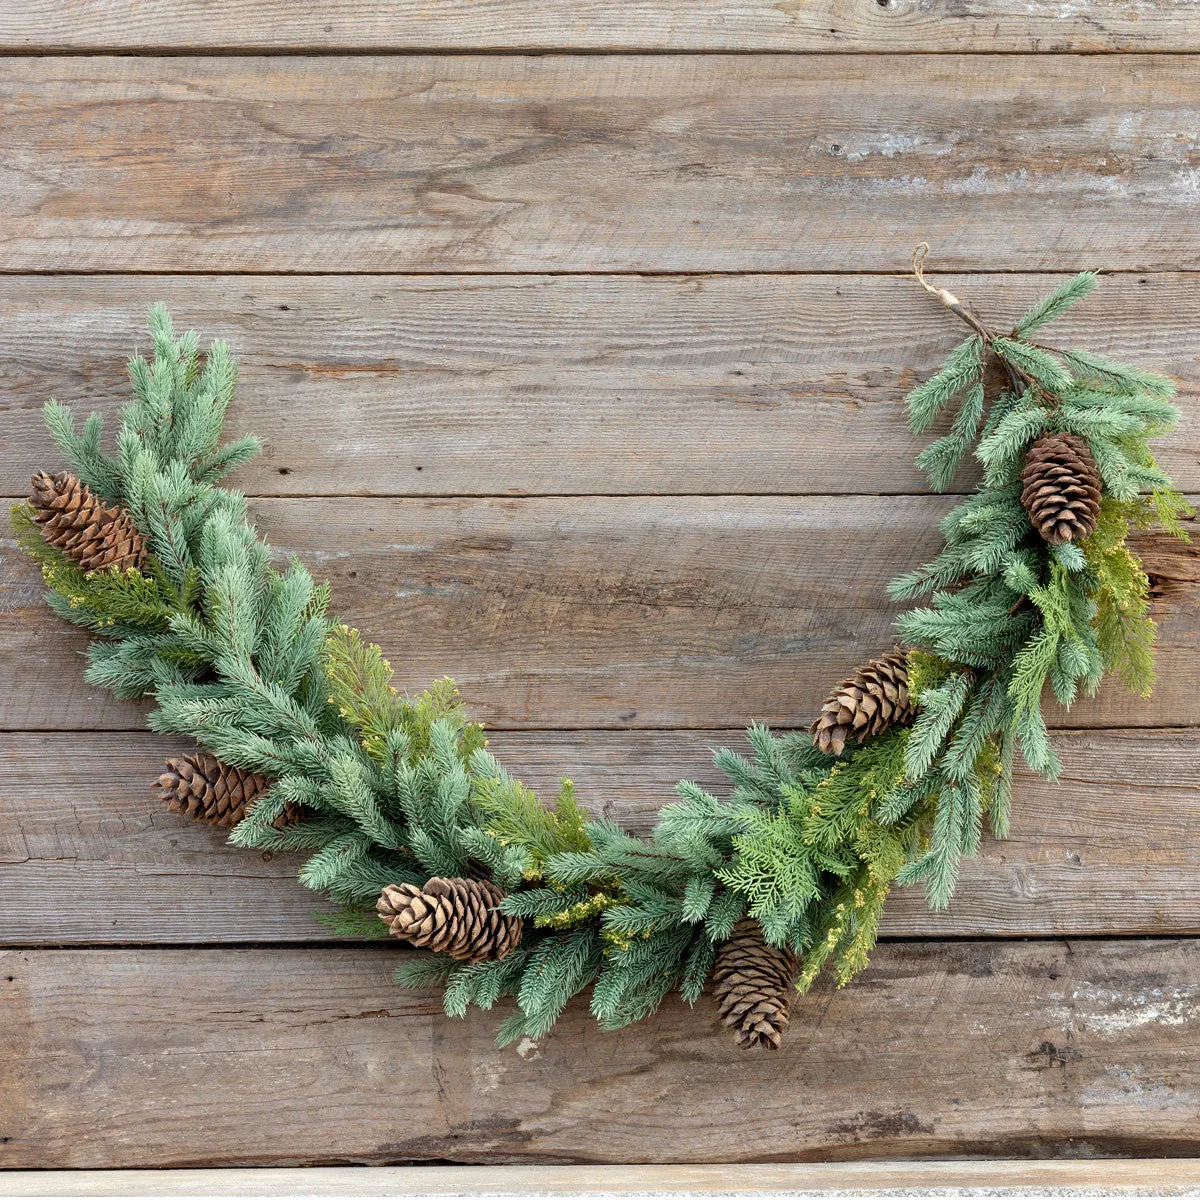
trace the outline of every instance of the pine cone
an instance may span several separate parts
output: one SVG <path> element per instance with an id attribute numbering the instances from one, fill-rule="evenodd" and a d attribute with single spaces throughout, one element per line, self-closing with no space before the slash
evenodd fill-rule
<path id="1" fill-rule="evenodd" d="M 1048 433 L 1036 440 L 1027 451 L 1021 478 L 1023 486 L 1021 500 L 1034 526 L 1048 544 L 1057 545 L 1088 536 L 1095 528 L 1099 514 L 1102 483 L 1099 470 L 1086 440 L 1075 435 L 1064 433 Z"/>
<path id="2" fill-rule="evenodd" d="M 385 886 L 376 905 L 378 914 L 389 926 L 392 934 L 409 941 L 415 946 L 450 955 L 454 959 L 471 963 L 504 958 L 521 940 L 523 925 L 521 918 L 500 914 L 495 907 L 505 896 L 505 892 L 491 881 L 463 878 L 443 878 L 433 877 L 422 888 L 406 883 Z"/>
<path id="3" fill-rule="evenodd" d="M 43 471 L 32 475 L 30 499 L 34 521 L 41 525 L 43 537 L 86 571 L 115 567 L 119 569 L 140 568 L 144 563 L 146 551 L 145 542 L 129 513 L 117 507 L 109 507 L 82 482 L 67 472 L 60 472 L 52 476 Z"/>
<path id="4" fill-rule="evenodd" d="M 744 1050 L 759 1045 L 775 1051 L 780 1047 L 782 1034 L 788 1025 L 790 998 L 798 965 L 797 956 L 789 950 L 774 947 L 766 942 L 757 921 L 747 917 L 738 923 L 730 937 L 719 949 L 714 972 L 714 992 L 720 1019 L 726 1027 L 734 1029 L 736 1045 Z"/>
<path id="5" fill-rule="evenodd" d="M 822 753 L 838 755 L 842 753 L 848 736 L 852 734 L 858 742 L 877 735 L 896 725 L 909 723 L 916 717 L 916 708 L 908 694 L 907 653 L 899 646 L 890 652 L 857 669 L 854 675 L 842 682 L 824 703 L 819 716 L 808 729 Z"/>
<path id="6" fill-rule="evenodd" d="M 223 827 L 232 827 L 242 820 L 258 797 L 269 787 L 269 782 L 261 775 L 224 765 L 211 752 L 202 751 L 166 760 L 166 769 L 152 785 L 162 789 L 162 797 L 173 811 Z M 273 825 L 281 829 L 299 818 L 299 807 L 290 803 Z"/>

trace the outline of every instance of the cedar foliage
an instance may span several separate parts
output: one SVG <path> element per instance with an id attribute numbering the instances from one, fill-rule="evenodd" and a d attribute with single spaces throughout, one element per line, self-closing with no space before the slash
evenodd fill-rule
<path id="1" fill-rule="evenodd" d="M 1007 831 L 1015 752 L 1046 776 L 1058 770 L 1040 709 L 1046 683 L 1065 704 L 1094 691 L 1107 670 L 1144 694 L 1153 679 L 1147 576 L 1125 542 L 1130 530 L 1154 523 L 1182 536 L 1185 507 L 1146 444 L 1176 420 L 1170 380 L 1081 351 L 1052 349 L 1031 339 L 1096 284 L 1086 273 L 1063 285 L 1000 338 L 971 318 L 973 333 L 908 400 L 913 431 L 949 424 L 918 459 L 937 489 L 948 487 L 968 453 L 982 466 L 982 485 L 945 517 L 943 552 L 891 585 L 895 599 L 928 598 L 899 619 L 916 722 L 883 730 L 832 758 L 805 735 L 750 727 L 747 753 L 715 752 L 728 792 L 719 797 L 685 780 L 647 839 L 586 813 L 568 780 L 547 805 L 495 761 L 449 680 L 414 698 L 400 694 L 382 650 L 327 614 L 330 596 L 297 561 L 280 570 L 247 518 L 243 497 L 215 483 L 258 449 L 253 438 L 222 445 L 219 434 L 237 374 L 227 347 L 216 342 L 202 358 L 195 333 L 177 336 L 163 307 L 150 310 L 153 358 L 129 363 L 134 397 L 123 411 L 114 454 L 105 453 L 98 415 L 77 427 L 69 410 L 51 401 L 45 416 L 78 479 L 133 519 L 148 548 L 142 570 L 85 572 L 45 541 L 26 506 L 13 512 L 20 544 L 40 564 L 54 611 L 94 633 L 86 677 L 124 697 L 155 696 L 152 729 L 193 738 L 224 763 L 272 782 L 229 836 L 233 845 L 304 853 L 300 881 L 342 906 L 329 925 L 362 938 L 388 934 L 374 907 L 383 887 L 445 879 L 490 879 L 506 893 L 497 911 L 523 921 L 522 941 L 501 959 L 462 963 L 444 955 L 406 955 L 395 976 L 405 986 L 440 986 L 448 1014 L 513 1000 L 499 1040 L 543 1036 L 573 996 L 590 987 L 592 1013 L 608 1029 L 648 1016 L 675 990 L 692 1005 L 710 977 L 719 948 L 743 918 L 756 921 L 768 943 L 802 959 L 797 988 L 807 990 L 827 965 L 841 984 L 865 966 L 891 885 L 922 883 L 935 907 L 949 902 L 961 857 L 977 852 L 985 818 L 999 836 Z M 1026 447 L 1046 432 L 1070 433 L 1088 443 L 1104 484 L 1096 529 L 1078 544 L 1046 545 L 1022 509 L 1020 476 Z M 988 402 L 982 382 L 989 358 L 1004 366 L 1010 386 Z"/>

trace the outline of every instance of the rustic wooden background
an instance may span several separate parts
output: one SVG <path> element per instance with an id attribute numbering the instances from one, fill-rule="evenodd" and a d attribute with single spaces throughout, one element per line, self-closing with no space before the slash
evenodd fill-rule
<path id="1" fill-rule="evenodd" d="M 1002 324 L 1066 273 L 1093 266 L 1112 273 L 1062 337 L 1172 373 L 1187 417 L 1161 456 L 1185 489 L 1199 493 L 1200 10 L 1186 0 L 322 0 L 297 4 L 243 0 L 0 0 L 0 493 L 19 497 L 33 468 L 57 464 L 38 411 L 47 396 L 115 414 L 149 302 L 164 298 L 182 324 L 232 340 L 244 367 L 233 427 L 262 434 L 267 452 L 238 477 L 270 542 L 332 580 L 338 609 L 385 647 L 407 686 L 452 673 L 512 768 L 539 787 L 568 771 L 592 806 L 646 827 L 681 775 L 715 783 L 705 752 L 755 718 L 800 725 L 839 673 L 889 642 L 885 580 L 930 554 L 945 507 L 914 471 L 899 398 L 961 334 L 903 274 L 912 244 L 927 238 L 948 284 Z M 238 852 L 157 807 L 145 785 L 172 744 L 143 732 L 144 711 L 83 686 L 79 638 L 42 611 L 36 575 L 4 545 L 0 639 L 0 1167 L 437 1162 L 688 1162 L 940 1155 L 1187 1154 L 1200 1150 L 1200 566 L 1152 538 L 1144 545 L 1162 625 L 1161 686 L 1149 704 L 1116 693 L 1054 715 L 1066 771 L 1061 785 L 1021 782 L 1012 836 L 968 866 L 952 910 L 930 915 L 918 895 L 896 895 L 873 967 L 846 991 L 823 988 L 797 1005 L 785 1051 L 771 1058 L 736 1055 L 705 1001 L 612 1036 L 597 1033 L 582 1004 L 542 1043 L 494 1049 L 494 1016 L 448 1021 L 433 996 L 400 993 L 388 981 L 399 948 L 325 942 L 288 856 Z"/>

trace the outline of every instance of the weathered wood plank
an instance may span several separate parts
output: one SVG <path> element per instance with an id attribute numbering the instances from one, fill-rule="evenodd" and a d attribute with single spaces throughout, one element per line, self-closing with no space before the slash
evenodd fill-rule
<path id="1" fill-rule="evenodd" d="M 737 497 L 394 500 L 259 499 L 252 508 L 259 527 L 283 560 L 294 553 L 334 587 L 334 607 L 386 650 L 404 687 L 418 688 L 447 673 L 458 681 L 478 717 L 497 727 L 730 727 L 760 719 L 779 726 L 807 723 L 834 682 L 894 638 L 890 623 L 898 609 L 883 598 L 887 580 L 936 554 L 942 536 L 936 524 L 951 502 L 943 497 Z M 8 553 L 0 583 L 0 729 L 139 728 L 143 711 L 82 686 L 79 653 L 85 638 L 53 617 L 41 602 L 41 579 L 20 554 Z M 1200 725 L 1197 655 L 1200 650 L 1200 560 L 1191 548 L 1155 537 L 1141 544 L 1160 594 L 1154 610 L 1161 623 L 1159 682 L 1152 702 L 1128 696 L 1116 686 L 1054 718 L 1059 725 Z"/>
<path id="2" fill-rule="evenodd" d="M 0 735 L 5 784 L 0 795 L 0 943 L 11 945 L 325 941 L 329 932 L 311 918 L 324 905 L 294 880 L 300 859 L 289 855 L 241 851 L 225 846 L 222 833 L 167 812 L 148 789 L 165 756 L 187 746 L 145 734 Z M 1065 775 L 1057 785 L 1024 775 L 1017 785 L 1011 838 L 986 841 L 981 858 L 967 862 L 951 909 L 929 912 L 918 889 L 897 890 L 890 899 L 883 936 L 990 936 L 1200 933 L 1200 730 L 1075 733 L 1059 737 Z M 559 777 L 572 777 L 585 804 L 636 831 L 647 831 L 681 777 L 724 793 L 723 780 L 710 763 L 709 747 L 746 745 L 737 730 L 679 732 L 498 733 L 491 744 L 512 771 L 542 793 L 552 793 Z"/>
<path id="3" fill-rule="evenodd" d="M 1075 269 L 1081 266 L 1168 270 L 1200 267 L 1200 230 L 1194 217 L 1200 77 L 1190 56 L 863 56 L 681 56 L 248 58 L 77 57 L 9 59 L 0 78 L 8 152 L 0 185 L 0 270 L 274 271 L 897 270 L 922 237 L 935 245 L 939 268 Z"/>
<path id="4" fill-rule="evenodd" d="M 915 380 L 929 376 L 961 333 L 955 322 L 902 277 L 698 277 L 458 276 L 446 278 L 0 277 L 0 494 L 22 492 L 32 471 L 58 461 L 39 412 L 47 397 L 114 417 L 129 393 L 123 365 L 134 347 L 146 345 L 145 312 L 152 300 L 165 299 L 181 324 L 233 342 L 243 378 L 230 427 L 262 436 L 267 453 L 236 477 L 237 487 L 256 495 L 361 494 L 924 493 L 928 483 L 911 463 L 927 438 L 913 438 L 905 426 L 900 398 Z M 1200 309 L 1194 275 L 1107 277 L 1098 294 L 1055 327 L 1052 339 L 1169 372 L 1179 380 L 1184 423 L 1160 445 L 1160 459 L 1184 489 L 1200 489 Z M 1058 280 L 1042 276 L 951 277 L 947 283 L 1003 329 Z"/>
<path id="5" fill-rule="evenodd" d="M 150 18 L 136 0 L 36 0 L 0 9 L 0 51 L 21 52 L 68 50 L 210 51 L 225 50 L 715 50 L 920 52 L 943 47 L 960 51 L 1183 51 L 1200 49 L 1200 35 L 1187 0 L 1091 0 L 1085 12 L 1070 0 L 994 0 L 952 4 L 913 0 L 811 0 L 798 4 L 753 0 L 656 0 L 618 7 L 591 0 L 440 0 L 435 4 L 409 0 L 319 0 L 302 5 L 251 0 L 222 0 L 199 9 L 187 0 L 158 0 Z"/>
<path id="6" fill-rule="evenodd" d="M 1006 1189 L 1003 1194 L 1013 1200 L 1035 1195 L 1027 1189 L 1087 1188 L 1086 1196 L 1159 1197 L 1192 1192 L 1200 1183 L 1200 1159 L 1060 1159 L 1025 1162 L 1010 1160 L 741 1164 L 733 1178 L 725 1165 L 481 1166 L 329 1167 L 7 1172 L 2 1180 L 8 1197 L 108 1197 L 125 1200 L 130 1196 L 255 1197 L 306 1195 L 359 1198 L 374 1197 L 585 1195 L 592 1197 L 674 1197 L 680 1195 L 754 1196 L 774 1200 L 799 1193 L 868 1193 L 882 1197 L 911 1197 L 916 1189 Z"/>
<path id="7" fill-rule="evenodd" d="M 345 1162 L 659 1162 L 856 1159 L 864 1157 L 1067 1154 L 1197 1154 L 1195 1115 L 1200 1095 L 1200 945 L 1191 939 L 1145 941 L 896 943 L 883 947 L 856 985 L 835 993 L 824 989 L 796 1003 L 784 1051 L 768 1060 L 736 1053 L 704 998 L 693 1012 L 672 1001 L 650 1023 L 616 1034 L 600 1034 L 583 1004 L 575 1003 L 551 1036 L 498 1051 L 492 1042 L 497 1013 L 475 1014 L 459 1025 L 437 1013 L 435 996 L 400 992 L 388 980 L 395 950 L 316 948 L 232 950 L 8 951 L 0 959 L 5 1018 L 0 1027 L 0 1165 L 13 1168 L 194 1166 Z"/>

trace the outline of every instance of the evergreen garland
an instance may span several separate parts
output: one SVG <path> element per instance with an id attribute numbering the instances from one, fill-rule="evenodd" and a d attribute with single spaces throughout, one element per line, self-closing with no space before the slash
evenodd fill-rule
<path id="1" fill-rule="evenodd" d="M 405 987 L 441 986 L 448 1014 L 514 997 L 516 1011 L 500 1025 L 500 1043 L 546 1034 L 572 997 L 590 987 L 592 1013 L 606 1030 L 649 1016 L 673 990 L 694 1005 L 736 926 L 747 968 L 726 964 L 741 1009 L 754 1007 L 753 982 L 798 955 L 801 993 L 829 966 L 841 984 L 866 965 L 890 886 L 922 883 L 933 907 L 949 903 L 962 858 L 978 852 L 985 818 L 998 837 L 1007 831 L 1016 750 L 1034 771 L 1053 778 L 1059 769 L 1041 711 L 1046 682 L 1066 705 L 1114 671 L 1131 690 L 1147 696 L 1154 676 L 1147 577 L 1125 538 L 1153 523 L 1187 540 L 1180 518 L 1192 514 L 1146 447 L 1178 419 L 1165 377 L 1034 340 L 1043 328 L 1096 286 L 1087 272 L 1057 289 L 1001 337 L 949 293 L 927 284 L 914 257 L 917 280 L 972 329 L 938 372 L 906 398 L 914 432 L 946 419 L 949 429 L 918 457 L 935 490 L 946 490 L 971 452 L 982 468 L 982 484 L 945 517 L 943 552 L 890 586 L 893 599 L 928 598 L 897 621 L 907 652 L 894 659 L 887 705 L 860 717 L 879 673 L 848 681 L 834 698 L 860 735 L 838 755 L 822 753 L 808 733 L 749 728 L 750 754 L 715 753 L 730 789 L 720 798 L 685 780 L 645 840 L 584 812 L 568 780 L 548 805 L 503 770 L 447 680 L 415 698 L 400 695 L 380 649 L 328 614 L 329 592 L 297 561 L 280 570 L 247 518 L 244 497 L 216 483 L 259 449 L 255 439 L 219 443 L 237 372 L 227 346 L 216 342 L 202 358 L 194 332 L 178 337 L 163 306 L 150 310 L 154 359 L 130 361 L 133 400 L 123 411 L 113 456 L 103 451 L 99 415 L 78 429 L 69 410 L 50 401 L 46 422 L 82 485 L 131 516 L 148 549 L 143 567 L 87 571 L 44 537 L 30 504 L 13 510 L 20 545 L 40 564 L 55 613 L 101 636 L 89 646 L 86 679 L 123 697 L 154 696 L 153 730 L 194 739 L 229 769 L 269 781 L 229 836 L 237 847 L 304 852 L 300 881 L 342 906 L 327 922 L 340 934 L 387 937 L 375 907 L 383 888 L 448 880 L 468 903 L 453 918 L 470 922 L 486 879 L 503 891 L 498 912 L 521 920 L 521 942 L 501 956 L 466 962 L 447 954 L 405 955 L 395 977 Z M 1103 485 L 1098 517 L 1089 535 L 1054 546 L 1043 540 L 1022 504 L 1021 469 L 1031 443 L 1064 433 L 1086 441 Z M 776 1044 L 788 1011 L 785 996 L 756 1006 L 758 1025 L 739 1034 L 739 1044 Z M 987 396 L 983 369 L 990 358 L 1003 369 L 1008 386 Z M 787 953 L 773 960 L 754 950 L 759 938 Z"/>

